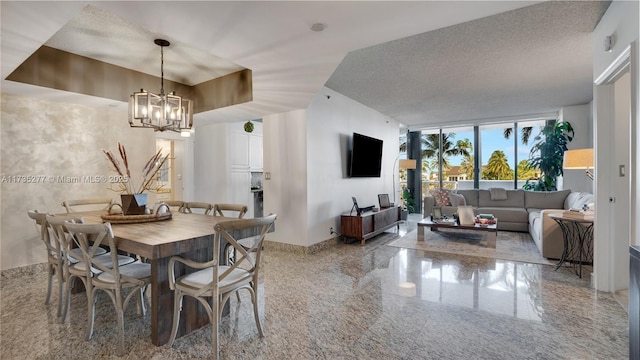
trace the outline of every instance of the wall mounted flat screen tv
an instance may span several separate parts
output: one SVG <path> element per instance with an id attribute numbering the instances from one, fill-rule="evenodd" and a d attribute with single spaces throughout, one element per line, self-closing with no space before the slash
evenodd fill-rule
<path id="1" fill-rule="evenodd" d="M 350 162 L 350 177 L 380 177 L 381 173 L 381 169 L 383 142 L 382 140 L 370 137 L 353 132 L 351 157 Z"/>

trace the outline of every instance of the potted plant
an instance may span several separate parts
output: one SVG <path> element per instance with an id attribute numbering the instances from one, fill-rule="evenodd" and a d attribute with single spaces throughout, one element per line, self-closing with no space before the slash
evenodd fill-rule
<path id="1" fill-rule="evenodd" d="M 534 139 L 535 142 L 530 151 L 530 158 L 528 161 L 530 167 L 539 170 L 541 174 L 534 182 L 527 181 L 523 187 L 524 190 L 543 191 L 553 191 L 557 190 L 557 177 L 563 175 L 563 157 L 564 153 L 567 149 L 567 144 L 572 141 L 574 134 L 574 130 L 569 122 L 556 122 L 552 125 L 546 125 Z"/>
<path id="2" fill-rule="evenodd" d="M 408 217 L 408 213 L 413 213 L 415 208 L 415 201 L 409 189 L 405 187 L 402 194 L 403 204 L 401 214 L 401 219 L 406 221 Z"/>
<path id="3" fill-rule="evenodd" d="M 107 158 L 118 176 L 117 180 L 112 183 L 118 185 L 117 189 L 112 188 L 110 189 L 121 193 L 122 208 L 124 215 L 138 215 L 145 214 L 147 203 L 147 196 L 146 191 L 158 191 L 162 186 L 157 184 L 157 177 L 158 173 L 168 159 L 169 154 L 163 156 L 161 149 L 148 160 L 142 170 L 141 178 L 137 187 L 131 175 L 127 155 L 124 146 L 118 143 L 118 150 L 121 161 L 109 150 L 103 150 Z"/>

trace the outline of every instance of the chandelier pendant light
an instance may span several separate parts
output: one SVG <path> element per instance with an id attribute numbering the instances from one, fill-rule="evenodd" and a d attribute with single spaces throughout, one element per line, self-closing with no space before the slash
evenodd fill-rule
<path id="1" fill-rule="evenodd" d="M 167 130 L 181 133 L 182 136 L 189 137 L 193 121 L 193 104 L 191 100 L 185 99 L 177 95 L 173 92 L 165 94 L 164 89 L 164 56 L 163 49 L 171 44 L 169 41 L 162 39 L 155 39 L 153 42 L 161 48 L 161 88 L 159 94 L 155 94 L 142 89 L 138 92 L 134 92 L 130 97 L 129 106 L 130 111 L 129 118 L 129 123 L 131 127 L 135 127 L 152 128 L 156 131 L 162 132 Z"/>

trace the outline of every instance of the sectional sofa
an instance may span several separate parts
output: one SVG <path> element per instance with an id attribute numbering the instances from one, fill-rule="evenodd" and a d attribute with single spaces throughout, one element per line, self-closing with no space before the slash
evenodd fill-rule
<path id="1" fill-rule="evenodd" d="M 495 189 L 487 190 L 457 190 L 437 189 L 432 191 L 424 199 L 424 216 L 430 216 L 434 206 L 439 206 L 445 215 L 452 216 L 460 205 L 468 205 L 473 207 L 476 214 L 486 213 L 493 214 L 498 220 L 498 230 L 529 232 L 544 258 L 559 259 L 562 255 L 564 244 L 562 231 L 554 220 L 548 217 L 549 214 L 575 208 L 581 209 L 585 204 L 593 203 L 593 194 L 567 190 L 547 192 L 536 192 L 532 191 Z"/>

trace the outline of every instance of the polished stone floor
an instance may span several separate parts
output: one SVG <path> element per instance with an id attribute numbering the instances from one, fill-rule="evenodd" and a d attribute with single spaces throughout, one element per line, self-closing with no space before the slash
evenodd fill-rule
<path id="1" fill-rule="evenodd" d="M 258 337 L 248 295 L 239 303 L 232 297 L 231 314 L 223 319 L 221 326 L 221 358 L 228 359 L 628 359 L 627 313 L 611 294 L 596 292 L 567 269 L 554 270 L 552 266 L 432 253 L 385 246 L 416 226 L 411 221 L 396 233 L 395 229 L 368 241 L 363 248 L 356 242 L 340 244 L 312 255 L 301 255 L 266 249 L 261 287 L 260 309 L 265 331 L 264 339 Z M 62 325 L 56 318 L 56 298 L 51 306 L 43 306 L 46 290 L 46 274 L 39 274 L 1 280 L 0 359 L 78 359 L 115 358 L 115 322 L 110 301 L 104 295 L 99 297 L 94 337 L 90 342 L 83 339 L 86 329 L 86 298 L 84 294 L 73 294 L 69 323 Z M 210 325 L 178 340 L 172 348 L 152 346 L 149 336 L 150 316 L 138 317 L 133 305 L 125 315 L 126 359 L 182 359 L 211 357 Z"/>

